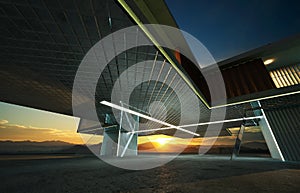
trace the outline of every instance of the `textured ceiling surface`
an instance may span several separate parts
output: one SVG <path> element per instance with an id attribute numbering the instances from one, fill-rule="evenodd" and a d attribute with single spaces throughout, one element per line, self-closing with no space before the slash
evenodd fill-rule
<path id="1" fill-rule="evenodd" d="M 102 0 L 89 1 L 83 0 L 79 1 L 67 0 L 60 1 L 54 0 L 20 1 L 0 0 L 0 10 L 1 28 L 0 32 L 1 72 L 1 82 L 4 83 L 1 87 L 1 101 L 13 103 L 66 114 L 72 114 L 71 101 L 71 94 L 74 78 L 78 67 L 84 56 L 92 46 L 102 38 L 113 32 L 125 27 L 134 25 L 118 5 L 114 1 Z M 152 48 L 148 54 L 155 54 Z"/>
<path id="2" fill-rule="evenodd" d="M 1 86 L 0 95 L 0 101 L 66 114 L 72 115 L 72 90 L 74 78 L 79 65 L 89 49 L 104 37 L 122 28 L 135 25 L 129 17 L 115 1 L 105 0 L 61 0 L 0 0 L 0 63 L 1 67 L 0 76 Z M 186 124 L 193 122 L 187 118 L 194 116 L 195 112 L 192 108 L 196 107 L 200 109 L 199 122 L 209 121 L 211 112 L 198 100 L 198 104 L 185 107 L 180 106 L 181 100 L 189 101 L 191 95 L 194 95 L 189 88 L 168 63 L 164 59 L 154 46 L 139 46 L 132 49 L 127 50 L 114 58 L 106 67 L 99 78 L 95 95 L 98 116 L 100 121 L 104 120 L 105 114 L 111 113 L 111 109 L 100 106 L 98 102 L 105 100 L 110 101 L 111 91 L 119 76 L 136 63 L 140 63 L 139 67 L 131 70 L 133 74 L 142 74 L 144 79 L 134 90 L 130 97 L 130 106 L 148 112 L 151 105 L 154 101 L 162 102 L 166 107 L 165 111 L 167 114 L 166 121 L 177 126 L 182 117 L 186 118 Z M 249 104 L 226 107 L 226 118 L 235 118 L 244 116 L 243 108 L 249 108 Z M 163 77 L 163 81 L 149 81 L 149 76 Z M 165 110 L 153 108 L 158 112 L 155 116 L 160 119 Z M 176 88 L 183 95 L 178 95 L 166 83 Z M 159 126 L 149 122 L 148 128 L 155 128 Z M 147 60 L 154 60 L 151 65 L 142 62 Z M 205 127 L 199 128 L 199 132 L 205 131 Z M 90 79 L 88 73 L 83 79 Z M 135 79 L 130 75 L 127 79 Z M 229 126 L 239 125 L 239 122 Z M 219 117 L 213 117 L 216 121 Z"/>

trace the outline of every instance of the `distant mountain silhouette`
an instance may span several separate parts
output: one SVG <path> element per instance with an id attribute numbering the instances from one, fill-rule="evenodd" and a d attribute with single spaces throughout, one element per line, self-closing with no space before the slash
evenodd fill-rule
<path id="1" fill-rule="evenodd" d="M 146 153 L 173 153 L 180 152 L 184 154 L 197 154 L 199 151 L 199 145 L 194 145 L 174 144 L 169 144 L 161 145 L 158 143 L 154 142 L 145 142 L 147 143 L 139 144 L 138 149 L 140 151 Z M 232 146 L 228 146 L 225 145 L 221 146 L 214 146 L 210 147 L 202 146 L 202 148 L 206 148 L 209 149 L 207 153 L 220 154 L 224 154 L 231 153 L 233 148 Z"/>
<path id="2" fill-rule="evenodd" d="M 255 149 L 263 149 L 268 150 L 267 144 L 264 142 L 259 142 L 255 141 L 253 142 L 243 143 L 242 146 L 243 147 Z"/>
<path id="3" fill-rule="evenodd" d="M 153 152 L 162 153 L 166 153 L 179 152 L 186 146 L 182 144 L 170 144 L 160 145 L 159 143 L 155 142 L 145 142 L 147 143 L 140 144 L 138 145 L 138 149 L 139 151 L 153 153 Z"/>
<path id="4" fill-rule="evenodd" d="M 153 142 L 145 142 L 147 143 L 139 144 L 137 149 L 141 152 L 146 153 L 173 153 L 180 152 L 183 154 L 197 154 L 199 151 L 200 146 L 199 145 L 192 145 L 174 144 L 170 144 L 160 145 L 159 143 Z M 240 151 L 244 153 L 269 153 L 266 143 L 262 142 L 250 142 L 242 144 Z M 205 146 L 201 146 L 204 149 L 208 149 L 207 154 L 232 154 L 233 150 L 233 145 L 215 145 L 211 147 Z"/>
<path id="5" fill-rule="evenodd" d="M 29 141 L 0 141 L 0 154 L 91 154 L 89 148 L 84 145 L 78 145 L 65 142 L 61 141 L 45 141 L 41 142 Z M 138 145 L 138 150 L 142 153 L 175 153 L 180 152 L 183 154 L 198 154 L 200 145 L 167 144 L 161 145 L 155 142 L 146 142 Z M 247 143 L 243 143 L 240 150 L 240 153 L 249 153 L 253 154 L 260 153 L 268 154 L 269 152 L 267 145 L 263 142 L 249 142 Z M 207 154 L 231 154 L 233 150 L 233 145 L 215 145 L 211 147 L 202 146 L 203 149 L 208 149 Z M 99 146 L 95 146 L 96 151 L 100 151 Z"/>
<path id="6" fill-rule="evenodd" d="M 70 148 L 64 149 L 58 152 L 58 153 L 67 154 L 92 154 L 92 153 L 89 149 L 89 148 L 84 145 L 75 145 L 71 147 Z"/>
<path id="7" fill-rule="evenodd" d="M 85 153 L 90 153 L 88 149 L 85 145 L 77 145 L 61 141 L 45 141 L 41 142 L 29 141 L 0 141 L 0 154 L 28 154 L 49 153 L 72 153 L 76 154 Z"/>

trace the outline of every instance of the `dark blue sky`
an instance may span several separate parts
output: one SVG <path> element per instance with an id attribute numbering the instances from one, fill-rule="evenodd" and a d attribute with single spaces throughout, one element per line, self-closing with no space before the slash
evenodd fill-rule
<path id="1" fill-rule="evenodd" d="M 204 44 L 212 54 L 217 61 L 231 57 L 238 54 L 287 37 L 295 35 L 300 33 L 300 1 L 258 0 L 171 0 L 165 0 L 171 12 L 180 28 L 186 31 L 194 36 Z"/>

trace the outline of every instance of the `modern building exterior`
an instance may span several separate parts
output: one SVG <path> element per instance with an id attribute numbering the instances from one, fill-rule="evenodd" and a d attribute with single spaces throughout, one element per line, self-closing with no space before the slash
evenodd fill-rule
<path id="1" fill-rule="evenodd" d="M 208 67 L 200 71 L 193 62 L 181 53 L 182 49 L 191 52 L 181 33 L 177 36 L 161 33 L 157 33 L 152 29 L 145 28 L 145 24 L 158 24 L 178 27 L 164 1 L 153 1 L 149 0 L 141 1 L 134 0 L 104 1 L 72 1 L 42 0 L 40 1 L 1 1 L 1 70 L 0 74 L 1 88 L 0 101 L 26 106 L 69 115 L 74 115 L 74 105 L 83 109 L 88 106 L 95 106 L 98 120 L 93 120 L 87 112 L 82 118 L 77 132 L 105 136 L 99 155 L 137 155 L 137 140 L 139 133 L 128 135 L 128 131 L 119 124 L 130 114 L 122 109 L 119 116 L 114 115 L 111 107 L 100 104 L 101 101 L 111 101 L 112 90 L 121 74 L 129 69 L 132 74 L 140 74 L 156 77 L 156 80 L 146 81 L 148 77 L 133 90 L 128 104 L 117 104 L 120 106 L 151 118 L 149 108 L 153 101 L 159 101 L 165 104 L 165 122 L 171 125 L 178 126 L 179 121 L 183 116 L 186 124 L 195 123 L 187 119 L 194 114 L 193 108 L 181 107 L 181 100 L 189 100 L 188 96 L 178 96 L 169 85 L 176 85 L 186 94 L 198 97 L 201 116 L 196 123 L 201 123 L 210 122 L 212 109 L 226 109 L 225 120 L 240 119 L 236 121 L 223 123 L 221 131 L 215 135 L 230 135 L 226 129 L 232 127 L 242 127 L 242 125 L 260 126 L 272 157 L 284 161 L 300 161 L 300 126 L 298 122 L 300 118 L 300 59 L 299 55 L 300 47 L 300 36 L 292 37 L 242 54 L 217 63 L 224 80 L 226 95 L 225 99 L 212 103 L 210 89 L 203 75 L 214 77 L 215 69 Z M 72 99 L 72 92 L 74 80 L 79 66 L 87 53 L 100 40 L 116 31 L 138 24 L 140 30 L 135 35 L 148 37 L 153 44 L 135 47 L 118 54 L 114 59 L 110 60 L 101 74 L 96 86 L 93 100 L 83 94 L 79 101 Z M 163 47 L 158 43 L 158 39 L 175 44 L 180 41 L 185 43 L 184 47 L 174 50 Z M 151 123 L 145 127 L 129 122 L 134 131 L 158 128 L 159 124 Z M 89 85 L 91 77 L 98 72 L 90 72 L 81 77 L 83 89 Z M 204 137 L 208 129 L 207 125 L 199 124 L 194 132 Z M 162 129 L 150 133 L 152 134 L 163 133 L 169 135 L 173 135 L 177 128 L 166 130 Z M 149 118 L 144 118 L 139 115 L 134 115 L 133 119 L 140 124 Z M 130 68 L 138 63 L 142 64 L 140 68 Z M 161 78 L 161 72 L 165 72 L 168 76 Z M 150 64 L 143 62 L 148 60 L 155 61 Z M 117 50 L 116 46 L 112 45 L 113 50 Z M 251 117 L 260 117 L 247 120 Z M 140 135 L 150 134 L 145 132 Z M 131 79 L 137 78 L 132 75 Z M 238 144 L 235 151 L 239 149 Z"/>

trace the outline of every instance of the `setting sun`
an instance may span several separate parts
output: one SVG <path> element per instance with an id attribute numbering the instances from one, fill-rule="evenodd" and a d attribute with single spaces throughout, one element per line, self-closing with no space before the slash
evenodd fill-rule
<path id="1" fill-rule="evenodd" d="M 167 142 L 168 144 L 168 141 L 172 140 L 169 138 L 159 138 L 154 141 L 158 143 L 161 145 L 161 146 L 166 144 Z"/>

